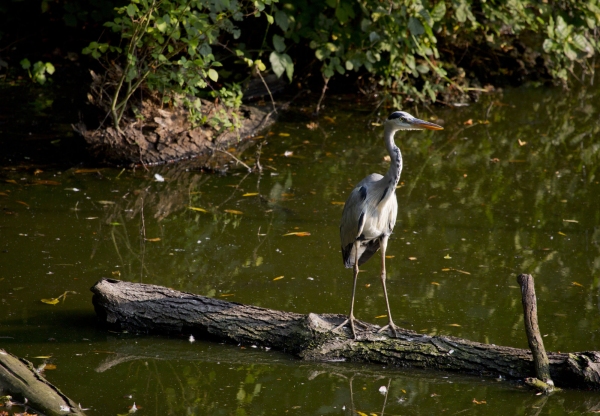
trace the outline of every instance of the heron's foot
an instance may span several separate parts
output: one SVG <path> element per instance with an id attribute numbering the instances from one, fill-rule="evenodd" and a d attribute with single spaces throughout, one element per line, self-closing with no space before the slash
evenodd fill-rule
<path id="1" fill-rule="evenodd" d="M 367 325 L 361 322 L 356 320 L 353 316 L 348 317 L 344 322 L 333 329 L 330 331 L 334 332 L 340 329 L 349 323 L 351 328 L 352 333 L 352 337 L 353 339 L 357 339 L 355 327 L 355 325 L 361 327 L 366 330 L 367 326 Z"/>
<path id="2" fill-rule="evenodd" d="M 401 328 L 394 324 L 392 320 L 390 319 L 389 323 L 385 326 L 378 330 L 377 333 L 381 333 L 387 330 L 391 330 L 390 331 L 393 335 L 394 338 L 398 338 L 398 335 L 397 330 L 400 330 Z"/>

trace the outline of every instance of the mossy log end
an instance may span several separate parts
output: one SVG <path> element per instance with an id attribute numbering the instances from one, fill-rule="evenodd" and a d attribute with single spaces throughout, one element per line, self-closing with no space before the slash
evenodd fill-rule
<path id="1" fill-rule="evenodd" d="M 395 366 L 442 370 L 515 379 L 523 379 L 536 375 L 531 352 L 527 350 L 480 343 L 448 336 L 430 336 L 407 330 L 400 330 L 398 339 L 377 333 L 379 326 L 363 322 L 365 329 L 359 333 L 357 340 L 350 339 L 350 330 L 330 332 L 347 317 L 340 315 L 311 313 L 307 315 L 274 310 L 235 303 L 178 291 L 155 285 L 132 283 L 111 279 L 102 279 L 92 287 L 94 307 L 100 320 L 114 327 L 138 332 L 194 335 L 197 339 L 203 337 L 250 345 L 270 347 L 288 352 L 305 360 L 369 362 Z M 600 390 L 600 351 L 575 353 L 549 353 L 550 372 L 556 386 L 567 388 L 579 388 Z"/>
<path id="2" fill-rule="evenodd" d="M 58 388 L 51 384 L 35 371 L 31 362 L 20 358 L 0 349 L 0 393 L 12 396 L 13 399 L 23 403 L 27 398 L 27 407 L 31 408 L 48 416 L 55 416 L 76 415 L 83 416 L 84 414 L 79 405 L 75 403 L 61 392 Z"/>

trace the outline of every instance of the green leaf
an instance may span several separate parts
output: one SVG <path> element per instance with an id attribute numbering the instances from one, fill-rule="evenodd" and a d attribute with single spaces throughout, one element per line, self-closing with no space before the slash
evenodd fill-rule
<path id="1" fill-rule="evenodd" d="M 266 13 L 265 14 L 265 15 L 269 24 L 273 24 L 274 22 L 274 18 L 273 16 Z"/>
<path id="2" fill-rule="evenodd" d="M 570 44 L 568 43 L 564 43 L 563 50 L 568 59 L 572 60 L 570 61 L 575 61 L 577 58 L 577 52 L 571 48 Z"/>
<path id="3" fill-rule="evenodd" d="M 218 78 L 218 72 L 212 68 L 210 68 L 207 73 L 209 78 L 213 81 L 216 82 L 217 82 Z"/>
<path id="4" fill-rule="evenodd" d="M 411 16 L 408 23 L 408 27 L 410 31 L 414 36 L 419 36 L 426 32 L 425 31 L 423 26 L 421 22 L 416 18 Z"/>
<path id="5" fill-rule="evenodd" d="M 292 80 L 294 67 L 293 62 L 291 58 L 288 54 L 281 54 L 276 52 L 272 52 L 269 57 L 274 74 L 275 73 L 279 78 L 285 71 L 290 81 Z"/>
<path id="6" fill-rule="evenodd" d="M 126 8 L 126 11 L 129 16 L 132 17 L 135 15 L 137 7 L 133 4 L 129 4 Z"/>
<path id="7" fill-rule="evenodd" d="M 49 62 L 48 61 L 45 65 L 45 69 L 48 74 L 51 75 L 55 72 L 55 67 Z"/>
<path id="8" fill-rule="evenodd" d="M 446 1 L 442 0 L 436 4 L 431 12 L 431 18 L 436 22 L 440 21 L 444 17 L 446 12 L 446 7 L 445 2 Z"/>
<path id="9" fill-rule="evenodd" d="M 163 33 L 165 32 L 167 28 L 167 24 L 164 20 L 163 18 L 159 17 L 156 21 L 156 27 L 159 31 Z"/>
<path id="10" fill-rule="evenodd" d="M 22 60 L 21 59 L 20 63 L 23 69 L 28 69 L 32 66 L 31 65 L 30 61 L 26 58 Z"/>
<path id="11" fill-rule="evenodd" d="M 275 14 L 275 21 L 278 26 L 285 32 L 289 29 L 290 21 L 288 15 L 282 10 L 277 10 Z"/>
<path id="12" fill-rule="evenodd" d="M 284 51 L 285 49 L 285 41 L 283 37 L 276 34 L 274 35 L 273 36 L 273 44 L 276 51 L 280 53 Z"/>

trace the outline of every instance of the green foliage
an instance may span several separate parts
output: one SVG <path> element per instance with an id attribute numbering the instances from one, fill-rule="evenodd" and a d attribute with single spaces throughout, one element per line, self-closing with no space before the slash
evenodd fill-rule
<path id="1" fill-rule="evenodd" d="M 593 73 L 591 59 L 600 49 L 596 28 L 600 25 L 600 0 L 581 2 L 571 0 L 548 3 L 531 0 L 511 0 L 504 2 L 465 0 L 395 0 L 383 3 L 378 0 L 289 0 L 247 1 L 215 0 L 210 2 L 198 0 L 133 0 L 127 5 L 117 8 L 117 18 L 105 24 L 121 37 L 120 45 L 93 41 L 83 52 L 97 58 L 120 59 L 119 76 L 113 95 L 112 116 L 117 126 L 133 93 L 142 86 L 158 92 L 164 101 L 173 102 L 175 96 L 192 96 L 179 101 L 192 111 L 192 120 L 201 122 L 198 98 L 211 89 L 213 97 L 239 96 L 232 84 L 221 84 L 234 73 L 248 77 L 253 72 L 272 71 L 279 77 L 285 75 L 291 82 L 305 45 L 311 48 L 326 79 L 354 72 L 368 80 L 370 91 L 381 91 L 394 107 L 402 107 L 405 100 L 432 101 L 450 90 L 460 95 L 478 89 L 476 78 L 492 78 L 519 71 L 520 78 L 532 73 L 539 78 L 546 75 L 566 85 L 577 68 L 583 73 Z M 242 30 L 249 31 L 264 33 L 262 43 L 257 44 L 257 38 L 245 39 Z M 239 99 L 222 100 L 238 107 Z M 241 65 L 232 70 L 231 61 Z M 242 21 L 252 19 L 252 23 L 241 25 Z M 229 68 L 221 66 L 228 60 Z"/>
<path id="2" fill-rule="evenodd" d="M 83 52 L 95 58 L 120 58 L 122 67 L 116 69 L 118 80 L 112 95 L 111 113 L 114 125 L 118 127 L 134 93 L 143 86 L 163 96 L 163 102 L 182 103 L 192 112 L 191 121 L 201 122 L 199 97 L 206 88 L 214 89 L 220 79 L 218 69 L 222 67 L 220 60 L 215 57 L 214 46 L 223 46 L 220 41 L 225 38 L 236 40 L 242 33 L 236 25 L 249 13 L 255 16 L 261 16 L 265 8 L 271 1 L 254 1 L 250 3 L 241 3 L 236 1 L 220 0 L 210 2 L 195 0 L 133 0 L 128 5 L 116 9 L 117 17 L 104 25 L 121 36 L 121 43 L 118 47 L 108 43 L 92 42 Z M 267 68 L 254 65 L 253 61 L 246 58 L 243 50 L 236 49 L 230 52 L 239 59 L 247 60 L 250 67 Z M 226 99 L 228 105 L 239 106 L 240 99 Z M 240 87 L 230 87 L 229 92 L 237 97 Z M 228 118 L 221 121 L 223 125 L 231 126 L 233 121 Z"/>
<path id="3" fill-rule="evenodd" d="M 26 58 L 20 62 L 22 68 L 28 71 L 29 76 L 33 81 L 38 83 L 42 85 L 48 80 L 47 75 L 51 75 L 56 71 L 52 63 L 39 61 L 32 65 L 29 60 Z"/>

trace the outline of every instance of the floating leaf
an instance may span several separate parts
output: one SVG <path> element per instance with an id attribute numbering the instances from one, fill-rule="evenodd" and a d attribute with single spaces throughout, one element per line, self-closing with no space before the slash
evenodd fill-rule
<path id="1" fill-rule="evenodd" d="M 408 259 L 412 261 L 414 261 L 418 259 L 415 257 L 409 257 Z"/>
<path id="2" fill-rule="evenodd" d="M 566 234 L 562 232 L 559 231 L 558 234 L 562 236 L 566 236 Z"/>
<path id="3" fill-rule="evenodd" d="M 282 235 L 285 236 L 289 236 L 293 235 L 301 237 L 308 236 L 312 235 L 311 234 L 310 232 L 292 232 Z"/>
<path id="4" fill-rule="evenodd" d="M 225 210 L 224 211 L 224 212 L 236 215 L 243 215 L 243 213 L 242 211 L 227 209 Z"/>
<path id="5" fill-rule="evenodd" d="M 25 206 L 29 207 L 30 205 L 23 201 L 15 201 L 18 203 Z"/>
<path id="6" fill-rule="evenodd" d="M 0 196 L 8 196 L 8 194 L 3 192 L 0 192 Z"/>
<path id="7" fill-rule="evenodd" d="M 395 257 L 394 255 L 387 255 L 385 256 L 387 259 L 391 259 Z"/>
<path id="8" fill-rule="evenodd" d="M 59 303 L 60 301 L 56 298 L 53 298 L 49 299 L 41 299 L 41 302 L 51 305 L 55 305 Z"/>
<path id="9" fill-rule="evenodd" d="M 235 296 L 235 294 L 231 293 L 226 293 L 228 294 L 224 294 L 218 295 L 221 297 L 228 297 Z"/>
<path id="10" fill-rule="evenodd" d="M 159 237 L 155 238 L 149 238 L 145 239 L 145 241 L 152 242 L 156 242 L 161 241 L 161 238 L 157 238 Z"/>
<path id="11" fill-rule="evenodd" d="M 289 137 L 290 135 L 291 134 L 287 133 L 282 132 L 278 134 L 279 136 L 284 137 Z"/>
<path id="12" fill-rule="evenodd" d="M 331 204 L 334 205 L 345 205 L 345 202 L 336 201 L 332 201 Z"/>
<path id="13" fill-rule="evenodd" d="M 104 205 L 115 205 L 115 202 L 113 201 L 101 200 L 97 202 L 101 204 Z"/>
<path id="14" fill-rule="evenodd" d="M 100 173 L 100 169 L 91 169 L 81 168 L 83 169 L 78 169 L 73 172 L 77 174 L 84 173 Z"/>
<path id="15" fill-rule="evenodd" d="M 273 280 L 273 281 L 277 281 L 282 279 L 284 278 L 283 274 L 282 276 L 275 277 Z"/>
<path id="16" fill-rule="evenodd" d="M 456 324 L 449 324 L 449 326 L 455 327 L 459 327 L 462 325 Z"/>
<path id="17" fill-rule="evenodd" d="M 518 138 L 518 142 L 520 146 L 523 146 L 527 144 L 527 142 L 525 141 L 523 141 L 519 139 Z"/>
<path id="18" fill-rule="evenodd" d="M 35 185 L 51 185 L 55 186 L 60 185 L 60 182 L 49 180 L 37 180 L 32 183 Z"/>
<path id="19" fill-rule="evenodd" d="M 206 213 L 208 213 L 209 212 L 205 209 L 197 207 L 188 206 L 188 209 L 195 211 Z"/>
<path id="20" fill-rule="evenodd" d="M 15 185 L 18 184 L 15 180 L 11 179 L 7 179 L 9 180 L 5 180 L 5 182 L 15 184 Z"/>
<path id="21" fill-rule="evenodd" d="M 583 285 L 577 282 L 573 281 L 574 282 L 571 282 L 573 286 L 584 287 Z"/>
<path id="22" fill-rule="evenodd" d="M 474 120 L 470 119 L 466 121 L 462 124 L 467 125 L 473 125 L 473 121 Z"/>
<path id="23" fill-rule="evenodd" d="M 376 319 L 386 318 L 388 316 L 384 314 L 385 315 L 379 315 L 374 318 Z"/>
<path id="24" fill-rule="evenodd" d="M 579 223 L 579 221 L 575 220 L 563 219 L 563 222 L 575 223 Z"/>
<path id="25" fill-rule="evenodd" d="M 486 401 L 484 401 L 486 400 L 478 401 L 474 398 L 472 402 L 478 405 L 482 404 L 486 404 Z"/>
<path id="26" fill-rule="evenodd" d="M 36 359 L 49 359 L 53 356 L 49 355 L 51 356 L 36 356 L 32 358 Z"/>
<path id="27" fill-rule="evenodd" d="M 443 268 L 442 271 L 446 272 L 452 270 L 449 268 Z"/>
<path id="28" fill-rule="evenodd" d="M 44 368 L 44 370 L 54 370 L 58 367 L 54 364 L 46 364 Z"/>
<path id="29" fill-rule="evenodd" d="M 431 286 L 432 285 L 440 286 L 440 283 L 436 282 L 431 282 Z"/>
<path id="30" fill-rule="evenodd" d="M 445 257 L 444 255 L 444 259 L 451 259 L 451 256 L 448 254 L 447 253 Z"/>
<path id="31" fill-rule="evenodd" d="M 256 192 L 252 193 L 246 193 L 242 195 L 244 197 L 255 196 L 260 194 Z"/>

